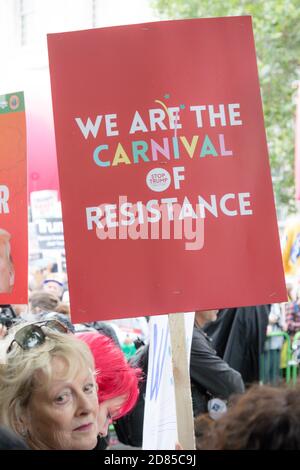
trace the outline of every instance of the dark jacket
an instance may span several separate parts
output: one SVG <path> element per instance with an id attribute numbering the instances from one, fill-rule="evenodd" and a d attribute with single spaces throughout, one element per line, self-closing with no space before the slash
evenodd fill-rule
<path id="1" fill-rule="evenodd" d="M 10 429 L 7 428 L 3 426 L 0 426 L 0 450 L 29 450 L 29 448 L 25 442 L 16 434 Z"/>
<path id="2" fill-rule="evenodd" d="M 229 367 L 229 365 L 217 355 L 211 344 L 211 340 L 201 328 L 194 327 L 191 349 L 190 366 L 190 371 L 192 394 L 194 416 L 207 412 L 207 403 L 210 398 L 217 397 L 226 400 L 233 394 L 244 393 L 244 385 L 240 373 Z"/>
<path id="3" fill-rule="evenodd" d="M 143 372 L 143 379 L 139 384 L 139 398 L 133 410 L 126 415 L 118 419 L 114 424 L 115 430 L 119 441 L 124 444 L 142 448 L 143 428 L 144 412 L 146 389 L 146 384 L 148 365 L 148 361 L 149 345 L 145 345 L 138 349 L 135 355 L 129 361 L 132 366 L 141 368 Z"/>
<path id="4" fill-rule="evenodd" d="M 259 367 L 260 357 L 263 352 L 270 309 L 271 305 L 261 305 L 257 306 L 235 308 L 223 309 L 219 311 L 217 320 L 204 327 L 204 331 L 212 338 L 212 345 L 216 350 L 218 355 L 224 359 L 230 366 L 241 373 L 244 383 L 249 384 L 259 381 Z"/>

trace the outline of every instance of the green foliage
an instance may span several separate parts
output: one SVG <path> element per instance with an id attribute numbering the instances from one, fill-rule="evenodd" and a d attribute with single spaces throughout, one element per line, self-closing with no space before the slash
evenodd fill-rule
<path id="1" fill-rule="evenodd" d="M 300 4 L 298 0 L 158 0 L 153 0 L 152 4 L 162 17 L 170 19 L 202 17 L 234 16 L 247 14 L 252 16 L 263 105 L 273 182 L 279 218 L 284 217 L 286 213 L 295 211 L 294 160 L 294 133 L 295 99 L 297 84 L 299 77 L 300 53 Z"/>

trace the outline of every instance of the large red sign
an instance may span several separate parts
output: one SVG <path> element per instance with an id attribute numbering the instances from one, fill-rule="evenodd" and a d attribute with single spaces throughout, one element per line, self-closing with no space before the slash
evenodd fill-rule
<path id="1" fill-rule="evenodd" d="M 25 120 L 24 97 L 22 92 L 0 95 L 0 305 L 7 304 L 27 303 L 28 293 L 28 238 L 27 231 L 28 221 L 27 198 L 27 174 L 26 151 L 26 133 Z"/>
<path id="2" fill-rule="evenodd" d="M 48 40 L 52 91 L 72 314 L 74 321 L 101 319 L 279 302 L 285 300 L 285 288 L 267 150 L 253 36 L 250 17 L 223 18 L 161 22 L 49 35 Z"/>

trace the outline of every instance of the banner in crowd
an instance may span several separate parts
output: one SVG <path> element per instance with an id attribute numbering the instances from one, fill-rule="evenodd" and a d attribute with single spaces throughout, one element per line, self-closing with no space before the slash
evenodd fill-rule
<path id="1" fill-rule="evenodd" d="M 44 218 L 40 219 L 36 219 L 37 234 L 39 245 L 41 251 L 46 250 L 64 250 L 64 245 L 63 224 L 61 218 Z"/>
<path id="2" fill-rule="evenodd" d="M 51 80 L 72 315 L 74 321 L 96 320 L 278 302 L 285 300 L 285 288 L 257 70 L 251 18 L 247 16 L 160 22 L 48 35 Z"/>
<path id="3" fill-rule="evenodd" d="M 300 271 L 300 222 L 298 216 L 287 219 L 282 238 L 282 254 L 284 271 L 286 276 L 291 277 L 299 277 Z"/>
<path id="4" fill-rule="evenodd" d="M 58 191 L 54 190 L 42 190 L 38 191 L 32 191 L 30 194 L 30 201 L 31 215 L 33 220 L 44 218 L 55 217 L 59 216 L 60 210 L 60 205 L 58 199 Z"/>
<path id="5" fill-rule="evenodd" d="M 0 304 L 27 303 L 28 291 L 28 235 L 27 222 L 28 218 L 27 199 L 27 177 L 25 112 L 23 91 L 0 96 Z"/>

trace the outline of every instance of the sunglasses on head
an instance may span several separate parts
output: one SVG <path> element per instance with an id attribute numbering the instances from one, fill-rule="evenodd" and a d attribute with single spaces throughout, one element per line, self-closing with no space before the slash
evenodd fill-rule
<path id="1" fill-rule="evenodd" d="M 64 324 L 57 320 L 49 320 L 45 321 L 42 321 L 27 325 L 17 331 L 11 343 L 7 350 L 8 354 L 12 349 L 13 344 L 16 343 L 24 350 L 28 350 L 36 347 L 41 345 L 45 342 L 47 334 L 42 328 L 45 327 L 50 329 L 55 332 L 64 333 L 68 333 L 69 329 Z"/>

